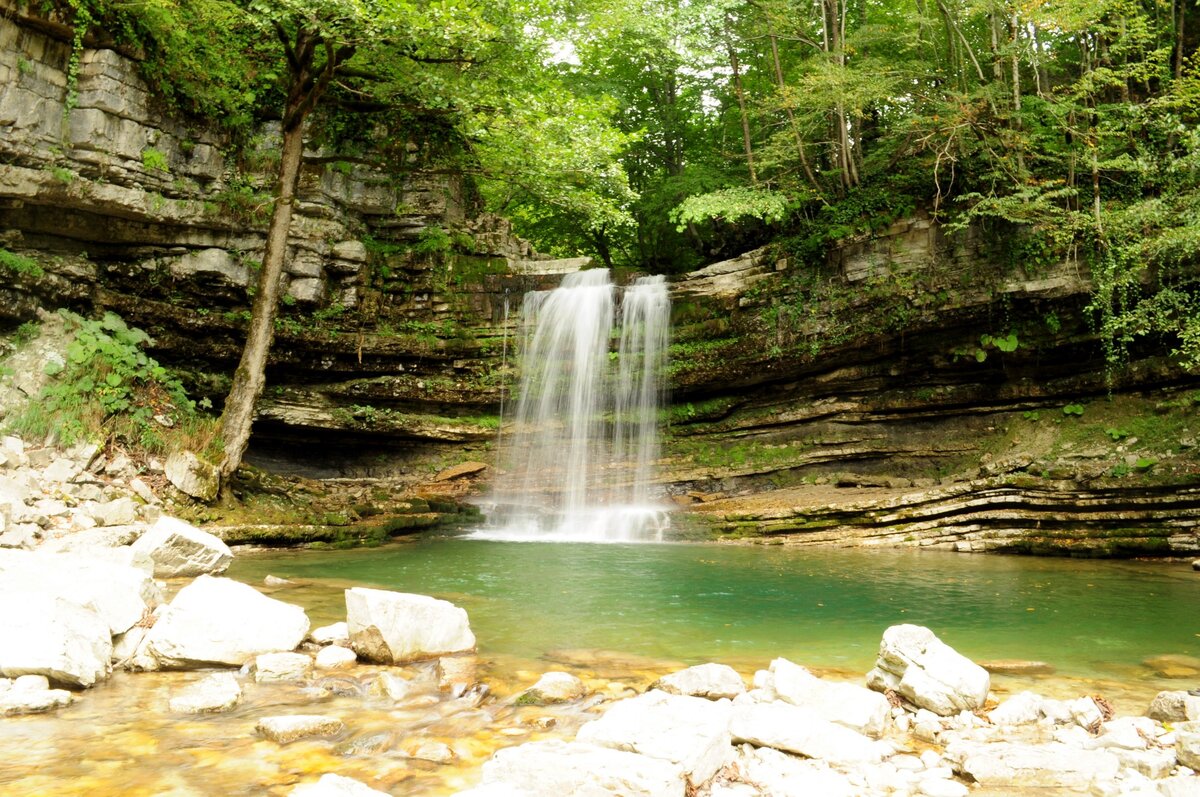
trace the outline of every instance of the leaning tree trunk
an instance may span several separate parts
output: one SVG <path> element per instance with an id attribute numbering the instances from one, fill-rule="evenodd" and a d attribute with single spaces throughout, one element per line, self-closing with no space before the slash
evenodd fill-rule
<path id="1" fill-rule="evenodd" d="M 284 129 L 276 199 L 268 231 L 263 263 L 259 276 L 246 342 L 221 417 L 221 429 L 224 457 L 220 470 L 222 484 L 239 467 L 247 446 L 255 413 L 255 405 L 265 386 L 265 367 L 273 339 L 281 279 L 285 261 L 288 235 L 303 154 L 303 114 L 288 114 L 291 124 Z"/>

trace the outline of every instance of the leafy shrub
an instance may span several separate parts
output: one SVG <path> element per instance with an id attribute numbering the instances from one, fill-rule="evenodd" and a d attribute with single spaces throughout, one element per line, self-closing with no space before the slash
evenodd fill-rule
<path id="1" fill-rule="evenodd" d="M 35 278 L 41 278 L 45 272 L 39 264 L 31 258 L 0 248 L 0 267 L 16 275 L 22 275 Z"/>
<path id="2" fill-rule="evenodd" d="M 63 445 L 69 445 L 81 439 L 117 441 L 134 448 L 161 454 L 172 447 L 169 443 L 201 451 L 213 444 L 215 425 L 212 419 L 199 414 L 196 403 L 188 398 L 179 380 L 142 350 L 152 339 L 142 330 L 128 327 L 120 317 L 109 312 L 100 320 L 88 320 L 67 311 L 60 311 L 74 331 L 62 363 L 48 362 L 46 371 L 52 378 L 39 396 L 8 422 L 15 432 L 37 438 L 53 433 Z"/>

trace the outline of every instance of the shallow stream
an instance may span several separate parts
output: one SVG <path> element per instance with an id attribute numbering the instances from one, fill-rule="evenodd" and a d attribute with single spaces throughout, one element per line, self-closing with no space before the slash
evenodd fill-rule
<path id="1" fill-rule="evenodd" d="M 199 718 L 170 714 L 168 697 L 203 673 L 118 674 L 56 714 L 0 720 L 0 795 L 286 795 L 295 784 L 329 771 L 354 777 L 396 795 L 445 795 L 475 783 L 479 765 L 500 746 L 556 735 L 570 737 L 598 700 L 632 694 L 675 667 L 707 661 L 727 662 L 748 675 L 780 655 L 834 677 L 862 683 L 886 626 L 904 621 L 925 625 L 974 660 L 1018 659 L 1046 662 L 1056 673 L 994 676 L 993 690 L 998 698 L 1027 687 L 1056 698 L 1101 693 L 1123 714 L 1140 714 L 1158 689 L 1200 687 L 1200 576 L 1183 564 L 1020 558 L 920 551 L 804 549 L 706 544 L 622 545 L 507 543 L 428 537 L 384 548 L 320 552 L 240 552 L 229 574 L 277 597 L 306 606 L 315 626 L 344 619 L 343 587 L 361 585 L 432 594 L 466 607 L 479 642 L 479 676 L 493 694 L 480 704 L 439 692 L 431 665 L 402 668 L 419 688 L 399 704 L 369 695 L 368 686 L 381 667 L 363 667 L 300 684 L 246 684 L 245 702 L 230 713 Z M 253 734 L 258 717 L 282 713 L 333 714 L 344 720 L 348 731 L 337 739 L 303 741 L 280 747 Z M 582 677 L 598 695 L 582 706 L 554 709 L 512 706 L 509 698 L 550 669 L 567 669 Z M 277 588 L 263 586 L 267 574 L 293 581 Z"/>

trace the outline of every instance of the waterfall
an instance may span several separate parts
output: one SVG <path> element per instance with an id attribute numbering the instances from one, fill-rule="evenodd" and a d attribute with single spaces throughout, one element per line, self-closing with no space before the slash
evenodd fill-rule
<path id="1" fill-rule="evenodd" d="M 507 418 L 498 459 L 500 470 L 489 505 L 488 527 L 474 535 L 495 539 L 607 541 L 659 540 L 668 523 L 665 508 L 654 501 L 651 482 L 659 454 L 658 417 L 663 395 L 663 372 L 669 337 L 669 301 L 664 277 L 641 278 L 619 294 L 604 268 L 568 274 L 558 289 L 524 295 L 518 397 L 511 421 Z M 620 330 L 614 346 L 615 326 Z"/>

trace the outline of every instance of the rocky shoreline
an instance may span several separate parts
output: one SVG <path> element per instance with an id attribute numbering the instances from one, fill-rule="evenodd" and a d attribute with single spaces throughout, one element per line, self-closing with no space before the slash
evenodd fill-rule
<path id="1" fill-rule="evenodd" d="M 395 793 L 404 779 L 378 758 L 378 778 L 362 776 L 375 762 L 374 754 L 398 743 L 406 760 L 434 768 L 461 761 L 463 746 L 421 732 L 453 717 L 457 727 L 498 728 L 479 771 L 465 773 L 463 797 L 598 795 L 785 797 L 789 795 L 900 795 L 932 797 L 1062 791 L 1107 795 L 1200 795 L 1200 698 L 1182 690 L 1160 693 L 1144 716 L 1118 716 L 1098 694 L 1060 701 L 1024 691 L 997 702 L 990 690 L 990 674 L 917 625 L 893 626 L 884 632 L 878 659 L 862 685 L 827 680 L 784 658 L 746 681 L 728 665 L 706 664 L 664 674 L 644 692 L 615 684 L 607 690 L 567 672 L 545 672 L 534 686 L 520 692 L 492 691 L 473 653 L 476 642 L 464 610 L 435 598 L 358 587 L 346 590 L 346 622 L 313 629 L 305 610 L 221 575 L 234 555 L 221 539 L 163 514 L 153 494 L 119 455 L 108 458 L 92 445 L 61 452 L 29 448 L 11 436 L 0 441 L 0 708 L 6 724 L 82 702 L 116 670 L 196 672 L 171 687 L 166 709 L 178 718 L 235 712 L 247 693 L 283 685 L 290 690 L 244 718 L 263 745 L 316 745 L 360 758 L 351 779 L 327 762 L 315 775 L 268 791 L 309 796 Z M 377 703 L 390 713 L 392 730 L 353 734 L 351 714 L 327 710 L 332 696 Z M 406 722 L 413 732 L 396 741 Z"/>

